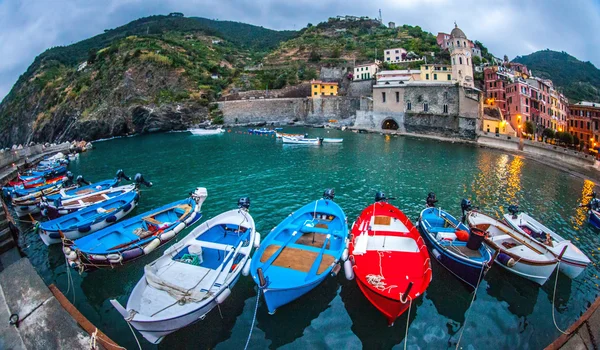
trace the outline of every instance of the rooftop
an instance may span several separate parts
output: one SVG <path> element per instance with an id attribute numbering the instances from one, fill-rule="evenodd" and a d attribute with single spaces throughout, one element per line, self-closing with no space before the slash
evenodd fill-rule
<path id="1" fill-rule="evenodd" d="M 594 102 L 581 101 L 573 105 L 576 106 L 593 107 L 600 108 L 600 103 Z"/>
<path id="2" fill-rule="evenodd" d="M 317 80 L 312 80 L 311 83 L 312 84 L 330 85 L 338 85 L 338 83 L 336 82 L 328 82 Z"/>

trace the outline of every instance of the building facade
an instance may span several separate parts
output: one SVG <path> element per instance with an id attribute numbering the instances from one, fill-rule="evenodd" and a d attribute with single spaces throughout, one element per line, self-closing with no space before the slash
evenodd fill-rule
<path id="1" fill-rule="evenodd" d="M 432 64 L 427 64 L 425 65 L 421 65 L 420 70 L 420 80 L 427 81 L 431 81 L 452 82 L 452 65 Z"/>
<path id="2" fill-rule="evenodd" d="M 406 50 L 402 48 L 394 48 L 392 49 L 386 49 L 384 52 L 384 58 L 385 62 L 390 63 L 398 63 L 406 60 L 407 50 Z"/>
<path id="3" fill-rule="evenodd" d="M 599 127 L 600 119 L 600 103 L 586 102 L 580 102 L 576 104 L 570 104 L 568 108 L 568 130 L 572 135 L 577 137 L 581 141 L 583 141 L 586 148 L 592 148 L 596 149 L 600 147 L 600 131 Z"/>
<path id="4" fill-rule="evenodd" d="M 338 82 L 327 82 L 316 80 L 311 80 L 311 96 L 313 97 L 334 96 L 338 96 Z"/>
<path id="5" fill-rule="evenodd" d="M 379 61 L 374 62 L 376 63 L 371 63 L 355 66 L 354 71 L 353 80 L 355 81 L 368 80 L 375 79 L 376 75 L 380 71 L 379 65 Z"/>

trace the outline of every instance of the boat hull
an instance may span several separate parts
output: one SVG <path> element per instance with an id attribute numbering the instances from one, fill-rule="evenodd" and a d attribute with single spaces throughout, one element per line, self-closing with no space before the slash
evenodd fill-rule
<path id="1" fill-rule="evenodd" d="M 279 307 L 287 304 L 301 297 L 306 294 L 312 290 L 322 282 L 328 275 L 324 273 L 320 279 L 310 284 L 302 286 L 297 288 L 277 289 L 271 289 L 267 288 L 263 290 L 263 294 L 268 310 L 270 314 L 274 314 Z"/>
<path id="2" fill-rule="evenodd" d="M 406 311 L 409 306 L 409 303 L 404 303 L 399 300 L 399 297 L 397 300 L 383 295 L 374 291 L 370 288 L 363 282 L 359 279 L 357 279 L 357 283 L 364 296 L 368 299 L 370 303 L 378 309 L 386 318 L 388 325 L 393 325 L 396 319 L 400 316 Z"/>
<path id="3" fill-rule="evenodd" d="M 600 229 L 600 213 L 591 210 L 589 216 L 589 221 L 595 228 Z"/>

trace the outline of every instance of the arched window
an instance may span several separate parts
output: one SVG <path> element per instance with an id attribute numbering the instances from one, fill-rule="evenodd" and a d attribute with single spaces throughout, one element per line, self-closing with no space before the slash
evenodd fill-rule
<path id="1" fill-rule="evenodd" d="M 463 65 L 461 64 L 463 64 L 462 59 L 463 58 L 459 56 L 459 64 Z"/>
<path id="2" fill-rule="evenodd" d="M 466 58 L 467 64 L 468 66 L 469 64 L 469 58 Z"/>

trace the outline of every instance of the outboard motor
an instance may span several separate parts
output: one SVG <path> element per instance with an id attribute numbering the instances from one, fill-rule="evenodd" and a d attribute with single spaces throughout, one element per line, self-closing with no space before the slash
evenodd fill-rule
<path id="1" fill-rule="evenodd" d="M 58 208 L 62 206 L 62 201 L 61 197 L 57 197 L 54 201 L 54 203 L 53 203 L 56 208 Z"/>
<path id="2" fill-rule="evenodd" d="M 435 194 L 436 193 L 430 192 L 427 197 L 426 200 L 426 206 L 429 207 L 435 207 L 435 203 L 439 202 L 438 201 Z"/>
<path id="3" fill-rule="evenodd" d="M 72 184 L 73 186 L 73 180 L 74 176 L 72 172 L 68 171 L 63 179 L 63 186 L 66 187 L 70 187 Z"/>
<path id="4" fill-rule="evenodd" d="M 385 193 L 381 191 L 377 191 L 375 197 L 375 202 L 386 202 L 390 200 L 394 200 L 396 198 L 392 197 L 386 197 Z"/>
<path id="5" fill-rule="evenodd" d="M 90 182 L 84 179 L 82 175 L 79 175 L 76 180 L 77 184 L 80 186 L 82 186 L 82 184 L 88 185 L 92 184 Z"/>
<path id="6" fill-rule="evenodd" d="M 116 178 L 119 182 L 122 179 L 124 179 L 128 181 L 131 181 L 131 178 L 125 175 L 124 171 L 121 169 L 119 169 L 116 173 Z"/>
<path id="7" fill-rule="evenodd" d="M 508 212 L 514 217 L 512 218 L 516 218 L 517 215 L 519 211 L 519 209 L 518 205 L 509 205 L 508 210 Z"/>
<path id="8" fill-rule="evenodd" d="M 142 174 L 138 173 L 137 173 L 134 178 L 134 182 L 139 186 L 141 184 L 146 185 L 144 186 L 151 187 L 152 185 L 152 183 L 145 180 Z"/>
<path id="9" fill-rule="evenodd" d="M 323 198 L 327 200 L 333 200 L 335 196 L 335 192 L 333 188 L 329 188 L 331 189 L 326 189 L 323 194 Z"/>
<path id="10" fill-rule="evenodd" d="M 466 218 L 466 213 L 472 210 L 472 204 L 470 200 L 465 198 L 464 197 L 461 201 L 462 218 L 461 221 L 464 225 Z"/>
<path id="11" fill-rule="evenodd" d="M 240 197 L 238 201 L 238 208 L 243 209 L 247 211 L 249 211 L 250 204 L 250 200 L 249 197 Z"/>

